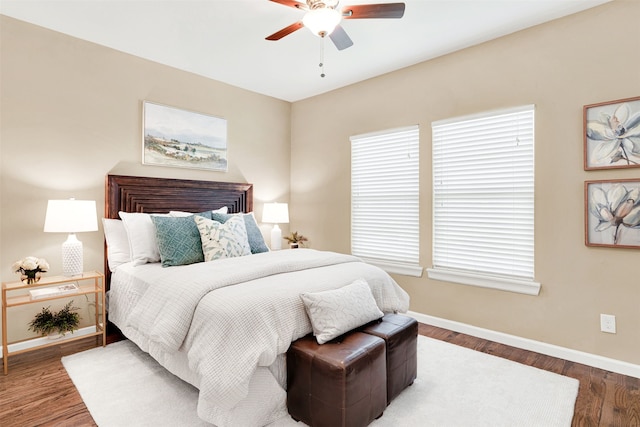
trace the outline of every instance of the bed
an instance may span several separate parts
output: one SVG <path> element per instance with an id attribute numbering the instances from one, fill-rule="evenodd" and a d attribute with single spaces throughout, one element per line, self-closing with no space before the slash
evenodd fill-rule
<path id="1" fill-rule="evenodd" d="M 150 214 L 163 215 L 151 217 L 156 229 L 156 247 L 174 249 L 161 234 L 168 225 L 197 223 L 201 233 L 205 260 L 212 252 L 208 250 L 203 226 L 230 231 L 236 223 L 245 233 L 254 222 L 251 184 L 108 175 L 106 179 L 105 228 L 106 241 L 105 270 L 107 276 L 109 321 L 116 325 L 124 335 L 175 375 L 199 389 L 198 414 L 200 418 L 217 426 L 262 426 L 286 416 L 286 379 L 285 354 L 291 342 L 312 332 L 313 327 L 301 295 L 310 296 L 323 295 L 363 281 L 368 285 L 375 309 L 384 312 L 403 312 L 408 309 L 409 297 L 385 272 L 350 255 L 307 249 L 272 251 L 262 249 L 261 237 L 250 231 L 241 256 L 225 257 L 214 260 L 165 265 L 170 256 L 160 256 L 160 260 L 140 262 L 140 243 L 145 241 L 132 218 L 144 220 L 147 234 Z M 129 254 L 122 247 L 122 229 L 129 243 Z M 187 215 L 191 213 L 207 214 L 214 211 L 213 219 Z M 120 241 L 114 238 L 113 227 L 120 231 Z M 227 222 L 214 222 L 221 217 Z"/>

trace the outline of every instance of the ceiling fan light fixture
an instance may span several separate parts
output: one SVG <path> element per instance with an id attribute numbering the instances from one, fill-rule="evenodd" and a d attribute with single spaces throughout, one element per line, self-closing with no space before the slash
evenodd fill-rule
<path id="1" fill-rule="evenodd" d="M 335 28 L 340 22 L 342 15 L 340 12 L 332 8 L 324 7 L 326 8 L 319 8 L 308 11 L 304 16 L 302 20 L 303 24 L 314 34 L 320 37 L 324 37 L 332 33 Z"/>

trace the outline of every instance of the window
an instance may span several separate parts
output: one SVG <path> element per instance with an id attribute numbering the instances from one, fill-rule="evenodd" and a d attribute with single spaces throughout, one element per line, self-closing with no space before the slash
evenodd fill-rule
<path id="1" fill-rule="evenodd" d="M 433 267 L 427 271 L 430 278 L 537 295 L 541 286 L 534 281 L 534 105 L 432 123 L 433 140 Z"/>
<path id="2" fill-rule="evenodd" d="M 389 272 L 421 277 L 422 269 L 419 265 L 419 130 L 417 125 L 405 128 L 397 129 L 351 137 L 351 247 L 352 253 L 366 261 L 379 266 Z"/>

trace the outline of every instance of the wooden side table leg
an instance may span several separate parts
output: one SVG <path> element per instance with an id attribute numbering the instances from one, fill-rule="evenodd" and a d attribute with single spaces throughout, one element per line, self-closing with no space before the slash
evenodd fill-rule
<path id="1" fill-rule="evenodd" d="M 2 294 L 2 335 L 3 357 L 3 369 L 4 375 L 8 375 L 8 352 L 7 323 L 7 315 L 6 310 L 7 312 L 6 301 L 6 291 L 3 287 Z"/>

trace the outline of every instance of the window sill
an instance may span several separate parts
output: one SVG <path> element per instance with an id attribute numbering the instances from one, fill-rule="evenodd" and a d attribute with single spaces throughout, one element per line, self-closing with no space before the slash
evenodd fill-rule
<path id="1" fill-rule="evenodd" d="M 440 268 L 428 268 L 427 272 L 430 279 L 481 287 L 506 291 L 530 295 L 539 295 L 541 286 L 538 282 L 520 279 L 502 277 L 470 273 Z"/>
<path id="2" fill-rule="evenodd" d="M 386 261 L 367 258 L 360 258 L 365 262 L 372 265 L 379 267 L 388 273 L 397 274 L 415 277 L 422 277 L 423 267 L 418 265 L 397 263 Z"/>

